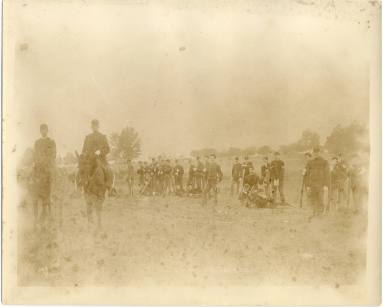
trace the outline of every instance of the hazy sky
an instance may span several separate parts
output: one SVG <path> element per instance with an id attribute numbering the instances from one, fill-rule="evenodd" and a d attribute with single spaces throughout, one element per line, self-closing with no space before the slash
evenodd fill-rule
<path id="1" fill-rule="evenodd" d="M 21 9 L 17 30 L 17 44 L 15 48 L 15 116 L 19 123 L 18 132 L 25 137 L 24 147 L 30 146 L 38 136 L 38 127 L 41 122 L 47 122 L 61 153 L 80 149 L 91 119 L 99 118 L 103 133 L 119 132 L 127 123 L 136 128 L 141 135 L 143 154 L 165 153 L 188 154 L 192 148 L 209 147 L 219 148 L 287 144 L 298 139 L 303 129 L 310 128 L 326 136 L 336 124 L 347 124 L 354 120 L 368 123 L 369 62 L 370 44 L 366 22 L 338 16 L 302 13 L 291 0 L 291 11 L 268 11 L 261 2 L 248 9 L 226 6 L 206 8 L 195 6 L 188 8 L 172 5 L 144 5 L 128 6 L 119 1 L 107 6 L 68 1 L 60 5 L 31 3 Z"/>

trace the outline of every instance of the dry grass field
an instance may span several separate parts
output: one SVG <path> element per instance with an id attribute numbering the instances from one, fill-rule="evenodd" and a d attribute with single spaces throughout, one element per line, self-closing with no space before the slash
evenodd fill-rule
<path id="1" fill-rule="evenodd" d="M 301 210 L 298 205 L 302 162 L 298 158 L 286 161 L 286 177 L 285 192 L 287 201 L 292 205 L 268 209 L 243 208 L 236 197 L 230 196 L 230 161 L 220 161 L 226 176 L 220 185 L 219 204 L 214 207 L 212 203 L 202 207 L 200 198 L 159 197 L 128 196 L 122 177 L 115 183 L 119 193 L 117 197 L 107 198 L 104 204 L 102 229 L 87 226 L 85 202 L 82 195 L 74 193 L 70 184 L 62 190 L 52 209 L 52 219 L 46 228 L 34 228 L 32 204 L 28 200 L 19 206 L 18 269 L 18 283 L 22 286 L 113 286 L 146 285 L 176 286 L 285 285 L 310 285 L 314 286 L 329 285 L 336 288 L 355 283 L 365 271 L 366 261 L 366 241 L 367 219 L 366 208 L 357 215 L 344 208 L 308 222 L 309 210 L 306 199 Z M 260 161 L 255 161 L 257 169 Z"/>

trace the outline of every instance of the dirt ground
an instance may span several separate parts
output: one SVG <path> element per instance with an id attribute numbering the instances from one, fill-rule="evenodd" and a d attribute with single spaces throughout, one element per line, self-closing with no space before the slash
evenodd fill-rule
<path id="1" fill-rule="evenodd" d="M 308 221 L 309 211 L 306 200 L 304 209 L 299 209 L 297 199 L 299 188 L 296 180 L 286 184 L 286 195 L 292 206 L 269 209 L 259 209 L 242 207 L 236 197 L 229 196 L 230 182 L 226 177 L 221 186 L 218 205 L 214 207 L 212 202 L 203 208 L 200 198 L 158 197 L 128 197 L 122 181 L 118 184 L 119 196 L 106 199 L 103 212 L 103 229 L 87 226 L 85 202 L 82 195 L 65 192 L 52 208 L 52 220 L 46 229 L 34 228 L 32 204 L 28 201 L 19 206 L 18 269 L 18 282 L 20 286 L 119 286 L 140 285 L 183 286 L 204 285 L 208 286 L 253 285 L 329 285 L 336 288 L 355 283 L 366 270 L 366 241 L 367 219 L 366 209 L 357 215 L 348 210 L 342 210 Z"/>

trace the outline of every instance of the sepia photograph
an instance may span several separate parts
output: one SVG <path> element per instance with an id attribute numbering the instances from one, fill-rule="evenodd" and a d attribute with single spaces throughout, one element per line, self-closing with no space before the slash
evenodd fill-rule
<path id="1" fill-rule="evenodd" d="M 331 0 L 213 0 L 209 1 L 163 0 L 15 0 L 3 2 L 2 198 L 2 303 L 7 304 L 110 304 L 157 305 L 380 305 L 381 295 L 381 1 Z"/>

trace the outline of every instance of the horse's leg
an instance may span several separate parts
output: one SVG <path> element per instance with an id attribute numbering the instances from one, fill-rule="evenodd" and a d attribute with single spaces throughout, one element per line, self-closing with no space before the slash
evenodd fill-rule
<path id="1" fill-rule="evenodd" d="M 93 205 L 92 196 L 86 193 L 85 196 L 86 203 L 87 207 L 87 213 L 88 225 L 92 223 L 93 223 L 92 208 Z"/>
<path id="2" fill-rule="evenodd" d="M 97 216 L 98 227 L 102 228 L 102 224 L 101 215 L 102 207 L 104 199 L 100 197 L 96 197 L 95 202 L 95 208 Z"/>

